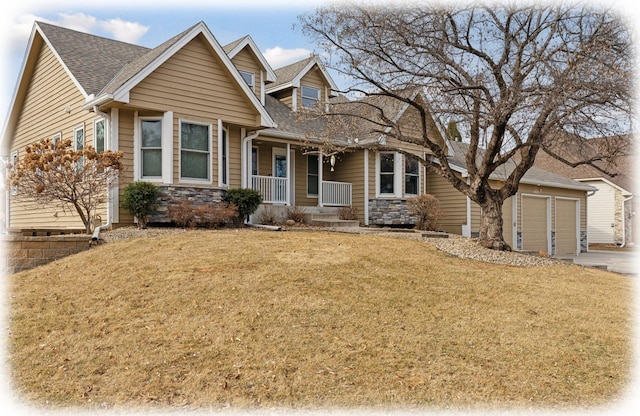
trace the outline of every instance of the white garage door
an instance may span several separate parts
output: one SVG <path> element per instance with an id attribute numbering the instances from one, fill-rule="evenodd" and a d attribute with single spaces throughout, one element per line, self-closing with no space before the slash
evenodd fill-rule
<path id="1" fill-rule="evenodd" d="M 578 254 L 578 243 L 579 239 L 577 221 L 577 214 L 578 200 L 556 199 L 555 223 L 556 233 L 556 242 L 555 255 L 574 255 Z"/>
<path id="2" fill-rule="evenodd" d="M 521 228 L 522 234 L 522 249 L 525 251 L 543 251 L 548 254 L 549 249 L 548 230 L 549 232 L 548 209 L 548 198 L 522 196 L 522 224 Z"/>

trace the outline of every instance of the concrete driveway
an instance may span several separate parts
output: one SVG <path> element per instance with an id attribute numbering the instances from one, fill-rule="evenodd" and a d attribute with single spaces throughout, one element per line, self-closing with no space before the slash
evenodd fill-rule
<path id="1" fill-rule="evenodd" d="M 590 251 L 581 253 L 577 256 L 573 257 L 573 261 L 575 264 L 592 267 L 600 267 L 609 271 L 623 274 L 634 275 L 638 275 L 640 271 L 639 264 L 639 257 L 640 251 L 636 250 L 632 251 L 615 251 L 593 250 L 588 250 Z"/>

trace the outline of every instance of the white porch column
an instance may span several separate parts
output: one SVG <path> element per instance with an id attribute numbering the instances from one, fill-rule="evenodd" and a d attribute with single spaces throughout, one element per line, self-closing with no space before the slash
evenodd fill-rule
<path id="1" fill-rule="evenodd" d="M 287 172 L 286 181 L 286 205 L 291 205 L 291 174 L 292 176 L 291 169 L 291 147 L 290 143 L 286 143 L 286 174 Z"/>
<path id="2" fill-rule="evenodd" d="M 319 152 L 318 159 L 318 205 L 319 207 L 323 207 L 323 185 L 322 187 L 323 179 L 323 154 Z"/>

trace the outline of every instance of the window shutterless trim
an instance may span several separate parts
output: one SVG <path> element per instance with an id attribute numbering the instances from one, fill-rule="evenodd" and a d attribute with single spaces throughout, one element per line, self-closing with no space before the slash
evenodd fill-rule
<path id="1" fill-rule="evenodd" d="M 178 168 L 179 172 L 179 181 L 182 183 L 199 183 L 212 184 L 212 127 L 211 123 L 202 122 L 180 119 L 178 124 L 179 138 L 179 164 Z M 206 169 L 207 173 L 207 178 L 198 178 L 182 176 L 182 153 L 183 151 L 187 152 L 207 155 Z M 187 124 L 203 126 L 207 128 L 207 151 L 196 149 L 186 149 L 183 147 L 182 128 L 182 124 Z"/>

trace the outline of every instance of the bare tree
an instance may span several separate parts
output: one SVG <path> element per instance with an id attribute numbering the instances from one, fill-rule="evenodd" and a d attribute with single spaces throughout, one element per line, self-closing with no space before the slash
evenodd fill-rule
<path id="1" fill-rule="evenodd" d="M 119 172 L 124 168 L 122 161 L 122 152 L 103 151 L 99 153 L 89 146 L 82 150 L 74 150 L 70 139 L 54 142 L 50 139 L 44 139 L 25 147 L 24 155 L 9 170 L 8 183 L 15 193 L 10 198 L 27 204 L 50 205 L 62 207 L 63 209 L 77 212 L 88 234 L 92 231 L 92 219 L 99 207 L 107 201 L 107 191 L 118 183 Z"/>
<path id="2" fill-rule="evenodd" d="M 468 7 L 419 5 L 406 8 L 351 5 L 328 5 L 300 18 L 303 33 L 324 47 L 327 65 L 354 81 L 343 93 L 358 99 L 334 104 L 329 116 L 353 117 L 373 132 L 405 142 L 420 143 L 430 156 L 422 162 L 482 208 L 480 243 L 488 248 L 510 250 L 503 237 L 502 222 L 502 203 L 517 192 L 520 181 L 533 164 L 537 153 L 542 150 L 573 165 L 609 161 L 623 150 L 613 147 L 608 154 L 581 152 L 580 148 L 589 149 L 588 138 L 630 133 L 632 118 L 633 63 L 630 31 L 623 20 L 610 10 L 574 5 L 522 5 L 512 2 L 507 5 L 476 5 Z M 466 155 L 467 178 L 461 178 L 450 166 L 446 147 L 440 137 L 448 137 L 447 126 L 454 126 L 468 144 Z M 408 129 L 393 118 L 398 105 L 409 106 L 416 120 L 416 128 Z M 499 187 L 491 187 L 490 176 L 501 171 L 504 179 Z M 566 139 L 576 146 L 569 160 L 563 152 Z M 433 130 L 434 119 L 440 133 Z M 397 102 L 395 106 L 388 106 L 389 100 Z"/>

